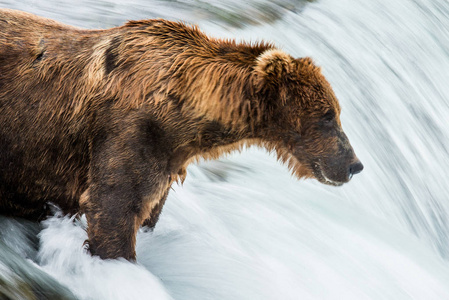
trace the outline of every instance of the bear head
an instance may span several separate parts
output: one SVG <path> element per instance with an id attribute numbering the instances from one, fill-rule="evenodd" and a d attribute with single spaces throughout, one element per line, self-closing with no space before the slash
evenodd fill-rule
<path id="1" fill-rule="evenodd" d="M 265 143 L 267 148 L 275 150 L 280 160 L 288 164 L 290 168 L 299 178 L 312 177 L 325 184 L 338 186 L 349 181 L 354 174 L 361 172 L 363 168 L 342 128 L 340 120 L 341 107 L 330 85 L 321 73 L 320 68 L 316 66 L 309 57 L 296 59 L 279 50 L 273 49 L 265 52 L 258 57 L 254 71 L 257 75 L 255 84 L 260 101 L 264 102 L 266 114 L 263 121 L 266 125 L 262 131 L 261 138 Z"/>

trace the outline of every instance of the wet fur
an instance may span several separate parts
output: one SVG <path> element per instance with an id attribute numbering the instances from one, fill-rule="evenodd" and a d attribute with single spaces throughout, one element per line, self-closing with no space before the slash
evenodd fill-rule
<path id="1" fill-rule="evenodd" d="M 330 109 L 339 114 L 338 100 L 327 94 L 330 87 L 310 59 L 295 59 L 267 43 L 250 44 L 208 37 L 197 28 L 180 23 L 163 20 L 132 21 L 123 26 L 105 30 L 83 30 L 23 12 L 1 9 L 0 15 L 0 210 L 2 214 L 38 220 L 48 215 L 47 202 L 54 202 L 66 213 L 74 214 L 81 210 L 87 215 L 90 252 L 101 257 L 135 259 L 135 237 L 140 224 L 155 226 L 172 182 L 184 180 L 187 165 L 199 158 L 213 159 L 231 151 L 255 144 L 277 152 L 280 160 L 286 163 L 298 177 L 314 177 L 313 166 L 300 162 L 293 147 L 295 136 L 289 133 L 293 130 L 305 135 L 303 123 L 318 118 Z M 314 156 L 332 155 L 328 146 L 336 141 L 326 141 L 315 130 L 310 139 L 310 147 L 316 147 Z M 310 91 L 311 81 L 327 99 L 322 101 Z M 291 84 L 299 98 L 293 101 Z"/>

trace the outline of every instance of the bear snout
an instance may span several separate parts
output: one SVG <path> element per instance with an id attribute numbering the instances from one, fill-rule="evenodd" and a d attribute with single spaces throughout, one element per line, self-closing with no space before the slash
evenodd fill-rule
<path id="1" fill-rule="evenodd" d="M 364 169 L 363 165 L 358 158 L 354 156 L 353 158 L 348 161 L 348 159 L 336 159 L 324 160 L 320 159 L 318 164 L 315 164 L 314 174 L 316 179 L 322 183 L 335 186 L 340 186 L 348 182 L 352 179 L 353 175 L 360 173 Z"/>
<path id="2" fill-rule="evenodd" d="M 353 176 L 354 175 L 360 173 L 364 168 L 363 164 L 358 160 L 356 162 L 352 163 L 349 167 L 349 178 L 350 180 Z"/>

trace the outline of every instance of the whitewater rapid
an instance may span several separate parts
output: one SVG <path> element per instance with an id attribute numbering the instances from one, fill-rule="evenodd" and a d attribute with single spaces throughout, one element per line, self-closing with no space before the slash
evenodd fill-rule
<path id="1" fill-rule="evenodd" d="M 85 220 L 75 221 L 63 216 L 53 217 L 43 222 L 39 238 L 40 247 L 32 256 L 34 265 L 52 276 L 82 299 L 354 299 L 449 299 L 449 136 L 448 121 L 449 75 L 449 4 L 442 0 L 402 0 L 390 1 L 322 0 L 309 3 L 299 10 L 283 10 L 280 19 L 235 27 L 205 18 L 195 8 L 200 1 L 184 11 L 167 9 L 169 2 L 159 1 L 146 5 L 145 1 L 135 0 L 126 5 L 117 1 L 86 2 L 82 9 L 67 1 L 53 9 L 33 1 L 21 5 L 11 1 L 0 1 L 2 7 L 21 8 L 79 26 L 100 27 L 118 25 L 127 19 L 161 16 L 182 19 L 197 23 L 210 35 L 247 40 L 269 40 L 296 57 L 311 56 L 323 69 L 341 103 L 343 127 L 366 169 L 341 188 L 323 186 L 315 181 L 298 181 L 270 154 L 260 149 L 252 148 L 217 161 L 205 162 L 189 167 L 187 179 L 183 186 L 174 186 L 154 232 L 139 232 L 137 240 L 137 265 L 124 261 L 102 261 L 86 254 L 82 246 L 86 237 Z M 27 257 L 29 242 L 22 233 L 5 237 L 9 245 Z M 220 1 L 213 5 L 231 10 L 233 2 Z M 9 222 L 9 229 L 19 233 L 27 230 Z M 77 18 L 73 10 L 84 15 Z M 254 5 L 265 1 L 252 1 Z"/>

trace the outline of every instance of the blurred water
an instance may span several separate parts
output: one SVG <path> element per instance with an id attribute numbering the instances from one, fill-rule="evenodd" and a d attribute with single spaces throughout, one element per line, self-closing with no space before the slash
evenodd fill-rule
<path id="1" fill-rule="evenodd" d="M 296 181 L 274 158 L 261 150 L 252 149 L 216 162 L 209 162 L 190 167 L 187 181 L 171 193 L 158 225 L 153 233 L 138 233 L 138 265 L 121 261 L 101 261 L 85 254 L 81 246 L 86 237 L 83 223 L 74 223 L 67 218 L 55 217 L 44 222 L 40 238 L 40 248 L 34 259 L 41 268 L 67 286 L 82 299 L 414 299 L 449 299 L 449 188 L 446 182 L 449 177 L 449 130 L 446 125 L 449 112 L 447 75 L 449 71 L 449 3 L 444 0 L 382 0 L 362 1 L 350 0 L 305 2 L 229 1 L 96 1 L 84 0 L 77 4 L 67 1 L 0 1 L 0 6 L 23 9 L 75 25 L 90 28 L 116 26 L 128 19 L 162 17 L 199 23 L 206 32 L 218 36 L 250 40 L 270 40 L 295 56 L 311 56 L 321 65 L 341 102 L 343 126 L 366 170 L 342 188 L 327 187 L 312 181 Z M 4 237 L 17 252 L 28 253 L 30 246 L 26 238 L 11 235 Z M 10 222 L 7 228 L 24 232 L 28 230 Z"/>

